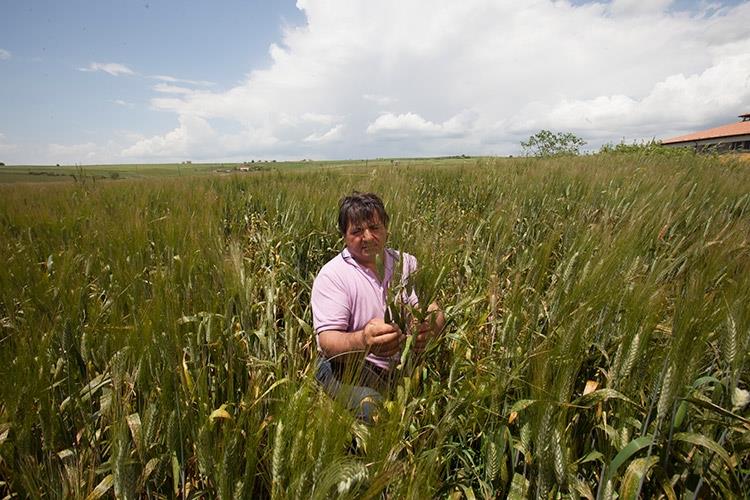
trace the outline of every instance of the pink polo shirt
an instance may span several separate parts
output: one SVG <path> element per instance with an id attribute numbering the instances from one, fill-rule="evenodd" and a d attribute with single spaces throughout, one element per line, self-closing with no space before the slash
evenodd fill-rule
<path id="1" fill-rule="evenodd" d="M 330 330 L 352 332 L 360 330 L 372 319 L 377 318 L 384 319 L 387 300 L 387 291 L 394 273 L 394 264 L 401 260 L 402 269 L 401 280 L 404 284 L 409 274 L 417 270 L 417 262 L 414 256 L 391 249 L 386 249 L 385 270 L 385 278 L 382 284 L 374 272 L 359 265 L 346 248 L 342 252 L 325 264 L 314 281 L 311 302 L 313 314 L 313 324 L 316 334 Z M 399 353 L 390 358 L 369 354 L 366 359 L 381 368 L 390 369 L 391 365 L 399 359 Z M 412 293 L 407 299 L 408 304 L 418 306 L 416 294 Z"/>

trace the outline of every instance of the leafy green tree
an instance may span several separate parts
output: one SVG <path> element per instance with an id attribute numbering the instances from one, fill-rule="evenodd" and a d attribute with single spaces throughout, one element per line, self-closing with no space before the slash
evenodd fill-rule
<path id="1" fill-rule="evenodd" d="M 586 144 L 586 141 L 570 132 L 552 132 L 548 130 L 542 130 L 537 133 L 529 137 L 528 141 L 522 141 L 521 145 L 526 156 L 532 156 L 543 157 L 563 155 L 576 155 L 580 154 L 580 148 Z"/>

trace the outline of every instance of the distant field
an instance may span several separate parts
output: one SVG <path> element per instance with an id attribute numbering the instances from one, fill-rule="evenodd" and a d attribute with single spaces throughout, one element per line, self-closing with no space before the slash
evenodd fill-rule
<path id="1" fill-rule="evenodd" d="M 343 169 L 350 167 L 379 167 L 391 165 L 436 166 L 477 161 L 470 158 L 437 158 L 433 159 L 392 159 L 316 161 L 259 162 L 244 164 L 239 163 L 143 164 L 120 164 L 72 166 L 68 165 L 54 166 L 18 165 L 0 167 L 0 183 L 74 182 L 87 181 L 91 182 L 158 177 L 175 177 L 197 175 L 205 175 L 250 174 L 265 171 L 275 171 L 280 172 L 313 170 L 330 168 Z"/>
<path id="2" fill-rule="evenodd" d="M 239 168 L 239 164 L 208 163 L 210 164 L 140 164 L 65 166 L 45 166 L 25 165 L 0 167 L 0 183 L 9 182 L 73 182 L 77 179 L 100 180 L 114 180 L 131 178 L 165 177 L 215 173 L 219 170 Z M 260 168 L 271 168 L 272 163 L 258 164 Z"/>

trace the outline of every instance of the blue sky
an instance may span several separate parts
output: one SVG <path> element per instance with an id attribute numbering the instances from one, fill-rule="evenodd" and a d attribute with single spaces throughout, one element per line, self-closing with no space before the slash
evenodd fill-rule
<path id="1" fill-rule="evenodd" d="M 163 2 L 29 0 L 25 1 L 3 1 L 0 19 L 0 44 L 14 56 L 3 63 L 0 87 L 4 112 L 20 133 L 42 137 L 55 131 L 73 134 L 78 133 L 64 124 L 104 123 L 108 118 L 128 126 L 149 126 L 139 123 L 141 116 L 121 110 L 111 101 L 120 100 L 134 105 L 146 103 L 149 97 L 148 79 L 158 74 L 197 81 L 210 81 L 214 88 L 240 81 L 249 69 L 269 65 L 268 45 L 281 38 L 281 27 L 286 23 L 301 23 L 305 20 L 292 1 L 256 2 L 222 2 L 223 8 L 218 10 L 212 2 L 181 1 Z M 107 73 L 90 74 L 76 70 L 94 61 L 120 61 L 137 74 L 114 82 Z M 160 121 L 164 127 L 168 119 L 157 114 L 148 119 Z M 111 106 L 103 106 L 109 99 Z"/>
<path id="2" fill-rule="evenodd" d="M 739 1 L 614 0 L 610 2 L 467 0 L 381 0 L 224 1 L 0 1 L 0 160 L 8 164 L 56 163 L 71 164 L 194 161 L 238 161 L 247 159 L 348 158 L 457 154 L 518 154 L 520 140 L 542 128 L 572 131 L 586 139 L 593 150 L 604 143 L 666 137 L 732 121 L 741 113 L 750 112 L 750 4 Z"/>

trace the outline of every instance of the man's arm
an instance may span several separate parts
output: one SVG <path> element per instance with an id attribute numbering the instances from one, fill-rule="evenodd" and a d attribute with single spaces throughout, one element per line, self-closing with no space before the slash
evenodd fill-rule
<path id="1" fill-rule="evenodd" d="M 318 334 L 319 345 L 325 357 L 330 358 L 348 353 L 365 351 L 382 356 L 387 357 L 399 352 L 404 336 L 397 324 L 386 323 L 381 319 L 375 318 L 369 321 L 362 330 L 351 332 L 332 330 L 323 331 Z"/>

